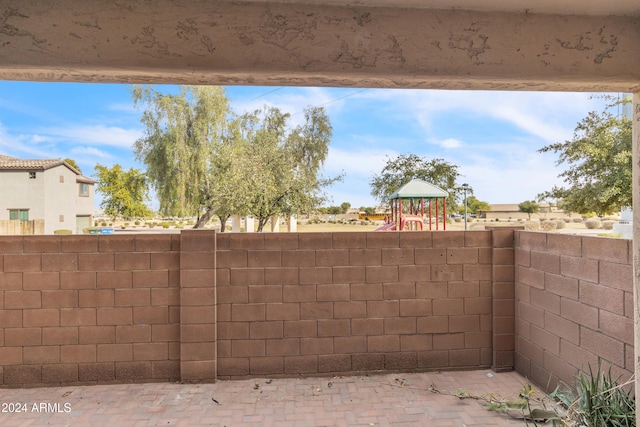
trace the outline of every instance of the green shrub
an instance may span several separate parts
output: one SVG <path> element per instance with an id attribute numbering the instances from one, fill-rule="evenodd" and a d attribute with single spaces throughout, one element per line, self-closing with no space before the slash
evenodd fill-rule
<path id="1" fill-rule="evenodd" d="M 602 227 L 602 223 L 600 219 L 596 217 L 591 217 L 585 221 L 585 225 L 587 229 L 598 229 Z"/>
<path id="2" fill-rule="evenodd" d="M 161 222 L 160 225 L 162 228 L 167 229 L 170 227 L 170 223 L 168 222 Z"/>
<path id="3" fill-rule="evenodd" d="M 107 225 L 107 223 L 106 222 L 102 222 L 100 225 L 104 227 L 108 226 Z"/>
<path id="4" fill-rule="evenodd" d="M 547 232 L 555 230 L 557 228 L 557 224 L 556 221 L 549 220 L 545 220 L 540 223 L 540 227 L 542 230 Z"/>
<path id="5" fill-rule="evenodd" d="M 563 218 L 563 220 L 566 224 L 567 223 L 571 222 L 571 219 L 567 217 Z"/>
<path id="6" fill-rule="evenodd" d="M 140 221 L 136 220 L 134 223 L 134 225 L 137 225 L 135 226 L 140 225 Z"/>
<path id="7" fill-rule="evenodd" d="M 54 234 L 57 235 L 67 235 L 72 234 L 72 230 L 64 229 L 57 229 L 59 230 L 54 230 Z"/>
<path id="8" fill-rule="evenodd" d="M 566 222 L 563 220 L 556 220 L 556 228 L 558 229 L 562 229 L 566 227 Z"/>
<path id="9" fill-rule="evenodd" d="M 614 225 L 616 222 L 617 221 L 610 220 L 606 220 L 602 222 L 602 228 L 605 230 L 612 230 Z"/>
<path id="10" fill-rule="evenodd" d="M 582 223 L 583 221 L 583 219 L 578 217 L 572 219 L 573 223 Z"/>
<path id="11" fill-rule="evenodd" d="M 589 427 L 612 426 L 612 427 L 635 426 L 635 401 L 630 392 L 626 390 L 619 384 L 617 379 L 613 379 L 610 368 L 607 373 L 603 373 L 599 364 L 597 371 L 593 372 L 589 365 L 589 373 L 580 372 L 577 383 L 576 417 L 580 423 Z"/>

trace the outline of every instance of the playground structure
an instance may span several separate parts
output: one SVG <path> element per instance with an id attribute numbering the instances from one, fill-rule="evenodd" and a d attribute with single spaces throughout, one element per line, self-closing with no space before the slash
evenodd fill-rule
<path id="1" fill-rule="evenodd" d="M 435 218 L 435 230 L 439 230 L 440 206 L 440 199 L 442 202 L 442 222 L 443 230 L 446 230 L 446 200 L 448 193 L 444 190 L 423 180 L 414 179 L 403 186 L 390 196 L 391 215 L 385 218 L 385 223 L 375 231 L 390 231 L 425 230 L 425 211 L 428 212 L 428 229 L 433 230 L 433 219 Z M 435 217 L 433 214 L 435 206 Z"/>

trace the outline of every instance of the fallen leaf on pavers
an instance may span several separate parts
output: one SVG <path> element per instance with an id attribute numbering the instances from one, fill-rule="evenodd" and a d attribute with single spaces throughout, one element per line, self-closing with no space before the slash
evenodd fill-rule
<path id="1" fill-rule="evenodd" d="M 255 383 L 253 387 L 254 390 L 259 390 L 260 386 L 258 383 Z"/>
<path id="2" fill-rule="evenodd" d="M 440 390 L 438 390 L 437 386 L 433 383 L 429 386 L 428 390 L 433 393 L 441 393 Z"/>
<path id="3" fill-rule="evenodd" d="M 70 395 L 72 392 L 73 391 L 69 391 L 65 392 L 62 396 L 62 397 L 66 397 Z"/>
<path id="4" fill-rule="evenodd" d="M 219 401 L 218 401 L 214 398 L 212 396 L 211 400 L 215 403 L 219 405 L 220 405 Z"/>
<path id="5" fill-rule="evenodd" d="M 394 380 L 402 386 L 406 386 L 407 384 L 407 382 L 405 378 L 399 379 L 401 378 L 397 378 Z"/>
<path id="6" fill-rule="evenodd" d="M 272 383 L 272 379 L 269 379 L 264 382 L 267 384 L 271 384 Z"/>
<path id="7" fill-rule="evenodd" d="M 333 382 L 329 381 L 327 385 L 330 389 L 333 385 Z"/>

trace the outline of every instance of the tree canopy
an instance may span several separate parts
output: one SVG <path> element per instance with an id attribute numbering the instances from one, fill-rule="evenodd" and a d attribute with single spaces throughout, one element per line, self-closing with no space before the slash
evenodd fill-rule
<path id="1" fill-rule="evenodd" d="M 127 218 L 142 217 L 150 214 L 150 209 L 145 205 L 145 201 L 149 201 L 148 192 L 148 188 L 146 176 L 140 170 L 131 168 L 126 172 L 118 163 L 110 168 L 97 164 L 95 168 L 96 172 L 94 177 L 99 181 L 96 185 L 96 192 L 102 194 L 103 198 L 100 204 L 105 213 L 114 219 L 120 216 Z"/>
<path id="2" fill-rule="evenodd" d="M 332 131 L 331 124 L 323 109 L 318 107 L 309 107 L 304 110 L 305 122 L 288 131 L 288 121 L 290 116 L 273 107 L 266 107 L 245 115 L 245 127 L 246 139 L 238 167 L 245 173 L 247 203 L 245 212 L 258 220 L 258 231 L 262 230 L 267 221 L 272 217 L 278 215 L 289 215 L 311 211 L 326 199 L 323 189 L 342 177 L 324 178 L 318 175 L 327 155 Z"/>
<path id="3" fill-rule="evenodd" d="M 455 183 L 459 177 L 458 166 L 439 158 L 431 159 L 413 154 L 402 154 L 395 158 L 387 158 L 385 165 L 380 173 L 373 176 L 370 180 L 371 194 L 382 204 L 386 205 L 389 201 L 389 196 L 413 179 L 421 179 L 437 186 L 449 192 L 447 203 L 450 209 L 455 210 L 459 196 L 462 191 Z M 470 187 L 467 191 L 473 193 Z"/>
<path id="4" fill-rule="evenodd" d="M 211 172 L 215 170 L 213 162 L 218 146 L 224 138 L 227 129 L 228 101 L 223 88 L 208 86 L 184 86 L 177 95 L 160 93 L 150 86 L 141 86 L 135 85 L 132 94 L 135 106 L 143 109 L 141 121 L 145 127 L 145 135 L 136 141 L 134 147 L 136 158 L 146 165 L 149 179 L 157 193 L 161 214 L 172 216 L 200 216 L 212 194 L 215 176 Z"/>
<path id="5" fill-rule="evenodd" d="M 528 218 L 530 221 L 532 213 L 537 213 L 540 209 L 540 205 L 535 201 L 524 201 L 518 205 L 520 212 L 526 213 L 528 214 Z"/>
<path id="6" fill-rule="evenodd" d="M 75 160 L 70 158 L 65 158 L 64 161 L 74 168 L 79 172 L 82 173 L 82 171 Z"/>
<path id="7" fill-rule="evenodd" d="M 474 195 L 470 195 L 472 196 L 467 196 L 467 213 L 477 213 L 480 211 L 489 211 L 491 210 L 490 206 L 488 202 L 478 200 Z M 464 203 L 458 208 L 458 213 L 464 214 Z"/>
<path id="8" fill-rule="evenodd" d="M 551 144 L 542 148 L 539 152 L 549 152 L 560 153 L 556 165 L 566 164 L 568 168 L 559 175 L 567 186 L 555 186 L 549 191 L 539 197 L 556 199 L 565 210 L 578 213 L 594 212 L 600 216 L 612 213 L 632 204 L 632 123 L 629 118 L 617 114 L 617 108 L 631 100 L 627 99 L 620 100 L 609 97 L 604 97 L 607 103 L 603 112 L 590 112 L 575 128 L 573 139 L 564 142 Z"/>
<path id="9" fill-rule="evenodd" d="M 325 199 L 322 189 L 336 180 L 321 177 L 319 173 L 327 156 L 332 130 L 331 124 L 323 108 L 309 107 L 304 110 L 304 123 L 293 128 L 289 126 L 290 116 L 273 107 L 266 107 L 240 116 L 234 113 L 222 88 L 185 86 L 178 95 L 163 94 L 150 87 L 134 86 L 133 98 L 136 105 L 143 108 L 142 122 L 146 127 L 145 135 L 135 143 L 136 157 L 147 165 L 149 177 L 158 194 L 161 212 L 166 215 L 179 216 L 199 216 L 195 228 L 202 227 L 214 214 L 220 219 L 223 231 L 227 219 L 234 214 L 254 216 L 258 221 L 258 231 L 262 230 L 267 221 L 274 216 L 309 212 Z"/>

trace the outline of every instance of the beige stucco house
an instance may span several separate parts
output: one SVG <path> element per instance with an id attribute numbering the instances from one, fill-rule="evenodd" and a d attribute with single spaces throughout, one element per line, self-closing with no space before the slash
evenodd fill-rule
<path id="1" fill-rule="evenodd" d="M 79 171 L 62 159 L 29 160 L 0 155 L 0 222 L 13 221 L 33 221 L 39 224 L 35 229 L 35 233 L 53 234 L 57 230 L 70 230 L 74 233 L 81 233 L 83 228 L 90 226 L 94 209 L 94 187 L 95 181 L 82 175 Z M 17 229 L 6 224 L 0 228 L 0 232 L 4 229 L 4 234 L 18 234 L 7 230 Z"/>

